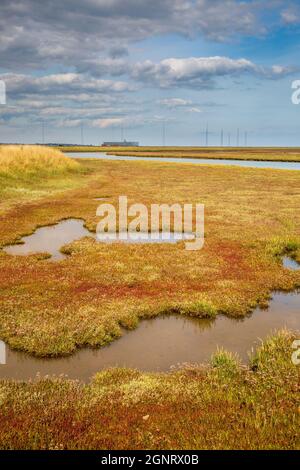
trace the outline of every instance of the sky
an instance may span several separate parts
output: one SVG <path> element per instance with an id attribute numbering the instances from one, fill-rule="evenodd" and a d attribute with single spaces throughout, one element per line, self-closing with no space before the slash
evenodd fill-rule
<path id="1" fill-rule="evenodd" d="M 6 87 L 6 104 L 0 98 L 0 142 L 98 144 L 106 140 L 137 140 L 142 145 L 205 145 L 207 132 L 208 145 L 215 145 L 286 146 L 300 146 L 300 106 L 292 103 L 292 82 L 300 79 L 300 2 L 295 0 L 73 0 L 0 0 L 0 83 Z"/>

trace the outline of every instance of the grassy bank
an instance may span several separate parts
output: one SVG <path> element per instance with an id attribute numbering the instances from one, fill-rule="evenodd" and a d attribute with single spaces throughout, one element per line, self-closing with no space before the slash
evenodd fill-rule
<path id="1" fill-rule="evenodd" d="M 248 314 L 258 305 L 266 305 L 271 292 L 279 289 L 290 290 L 300 285 L 300 272 L 283 269 L 279 257 L 287 250 L 299 260 L 300 250 L 299 175 L 298 171 L 285 171 L 157 163 L 151 162 L 100 161 L 82 159 L 79 164 L 83 172 L 80 178 L 80 186 L 3 210 L 0 227 L 0 245 L 17 242 L 22 235 L 32 233 L 36 227 L 54 223 L 64 218 L 73 217 L 84 219 L 88 228 L 94 231 L 97 223 L 96 210 L 99 203 L 93 198 L 105 196 L 115 205 L 120 194 L 127 194 L 130 202 L 141 202 L 148 206 L 153 202 L 204 203 L 206 208 L 205 223 L 206 241 L 203 249 L 196 252 L 185 251 L 183 243 L 146 245 L 102 244 L 89 237 L 72 243 L 63 248 L 70 255 L 61 262 L 42 261 L 40 256 L 12 256 L 0 251 L 0 335 L 10 346 L 43 356 L 68 354 L 84 345 L 99 346 L 109 343 L 122 334 L 121 327 L 135 328 L 141 319 L 172 312 L 200 317 L 214 316 L 220 313 L 240 318 Z"/>
<path id="2" fill-rule="evenodd" d="M 47 379 L 29 383 L 0 382 L 0 449 L 250 449 L 299 449 L 299 376 L 300 368 L 292 364 L 291 358 L 293 335 L 285 331 L 267 341 L 252 360 L 250 367 L 241 367 L 236 358 L 222 351 L 215 355 L 209 368 L 193 367 L 169 374 L 143 374 L 133 370 L 113 369 L 98 373 L 90 385 L 84 386 L 79 383 L 61 379 Z"/>
<path id="3" fill-rule="evenodd" d="M 4 146 L 0 147 L 0 176 L 18 179 L 37 177 L 54 176 L 76 170 L 79 166 L 77 162 L 67 157 L 61 152 L 58 150 L 40 146 L 29 146 Z"/>
<path id="4" fill-rule="evenodd" d="M 246 148 L 242 147 L 127 147 L 129 148 L 119 147 L 76 146 L 74 147 L 61 147 L 62 152 L 105 152 L 112 155 L 127 156 L 158 157 L 187 158 L 212 159 L 252 160 L 259 161 L 265 161 L 300 162 L 300 148 L 262 148 L 250 147 Z"/>
<path id="5" fill-rule="evenodd" d="M 8 205 L 11 201 L 20 202 L 40 198 L 50 193 L 76 186 L 76 181 L 79 177 L 81 172 L 81 167 L 77 162 L 71 159 L 58 150 L 40 146 L 27 145 L 23 146 L 0 146 L 0 205 Z"/>

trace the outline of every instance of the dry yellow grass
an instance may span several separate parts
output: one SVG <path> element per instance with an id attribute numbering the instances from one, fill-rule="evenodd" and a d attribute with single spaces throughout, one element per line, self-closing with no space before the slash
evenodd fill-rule
<path id="1" fill-rule="evenodd" d="M 38 175 L 42 176 L 54 174 L 55 175 L 76 169 L 80 166 L 77 162 L 67 157 L 61 152 L 55 149 L 51 149 L 43 146 L 36 146 L 30 145 L 22 146 L 0 146 L 0 176 L 6 176 L 15 178 L 22 177 L 26 175 Z"/>
<path id="2" fill-rule="evenodd" d="M 6 145 L 0 146 L 0 214 L 13 204 L 36 200 L 51 194 L 82 185 L 81 177 L 83 169 L 79 163 L 68 157 L 58 150 L 41 146 L 25 145 L 27 146 Z"/>

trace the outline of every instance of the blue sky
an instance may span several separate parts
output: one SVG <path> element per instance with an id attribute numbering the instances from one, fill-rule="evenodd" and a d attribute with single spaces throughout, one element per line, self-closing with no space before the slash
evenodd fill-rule
<path id="1" fill-rule="evenodd" d="M 220 145 L 222 128 L 225 144 L 236 145 L 239 128 L 240 146 L 244 144 L 246 131 L 248 145 L 300 146 L 300 107 L 291 103 L 291 82 L 300 78 L 299 50 L 300 46 L 300 6 L 298 1 L 177 0 L 66 0 L 63 4 L 57 0 L 41 2 L 37 0 L 2 0 L 0 7 L 0 79 L 6 83 L 7 103 L 0 106 L 0 142 L 41 142 L 44 138 L 46 142 L 81 143 L 82 128 L 85 144 L 98 144 L 105 140 L 119 140 L 122 135 L 129 140 L 139 140 L 142 145 L 162 145 L 162 127 L 166 128 L 166 145 L 203 145 L 205 141 L 204 129 L 209 126 L 209 145 Z"/>

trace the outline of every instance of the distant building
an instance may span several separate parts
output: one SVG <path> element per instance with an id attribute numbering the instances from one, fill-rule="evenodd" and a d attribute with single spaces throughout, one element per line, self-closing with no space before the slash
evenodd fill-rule
<path id="1" fill-rule="evenodd" d="M 125 141 L 117 142 L 103 142 L 102 147 L 135 147 L 139 146 L 139 142 L 129 141 L 123 140 Z"/>

